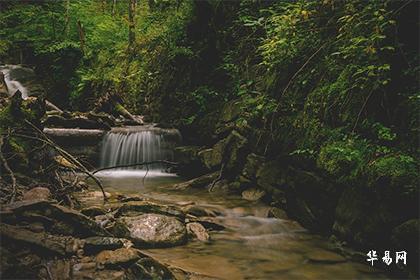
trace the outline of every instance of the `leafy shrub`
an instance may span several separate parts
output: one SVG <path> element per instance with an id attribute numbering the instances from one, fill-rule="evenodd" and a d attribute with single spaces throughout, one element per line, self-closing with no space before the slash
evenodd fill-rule
<path id="1" fill-rule="evenodd" d="M 332 176 L 340 180 L 355 179 L 360 175 L 369 153 L 369 146 L 365 141 L 352 139 L 335 142 L 326 145 L 321 148 L 317 161 L 317 166 L 326 171 Z"/>
<path id="2" fill-rule="evenodd" d="M 415 187 L 418 174 L 418 168 L 415 159 L 411 156 L 400 154 L 394 154 L 392 155 L 384 156 L 376 159 L 368 165 L 367 173 L 368 177 L 368 182 L 370 186 L 377 186 L 382 188 L 388 185 L 395 188 L 399 188 L 406 192 L 412 191 Z"/>

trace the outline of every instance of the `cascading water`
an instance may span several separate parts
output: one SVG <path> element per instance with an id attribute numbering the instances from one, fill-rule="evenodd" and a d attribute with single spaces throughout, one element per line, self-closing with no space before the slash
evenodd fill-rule
<path id="1" fill-rule="evenodd" d="M 39 82 L 33 70 L 27 67 L 20 65 L 0 65 L 0 70 L 4 75 L 4 81 L 7 86 L 5 90 L 7 94 L 12 95 L 18 90 L 22 93 L 22 98 L 26 99 L 29 96 L 36 96 L 40 95 L 44 93 L 42 86 Z"/>
<path id="2" fill-rule="evenodd" d="M 138 127 L 113 129 L 104 136 L 101 152 L 101 167 L 108 167 L 134 164 L 144 162 L 148 162 L 160 160 L 173 160 L 173 147 L 180 138 L 179 131 L 172 129 L 163 129 L 147 127 Z M 148 169 L 153 172 L 165 172 L 168 167 L 162 164 L 149 164 Z M 120 170 L 146 170 L 147 166 L 135 166 L 131 167 L 124 167 L 118 169 Z"/>

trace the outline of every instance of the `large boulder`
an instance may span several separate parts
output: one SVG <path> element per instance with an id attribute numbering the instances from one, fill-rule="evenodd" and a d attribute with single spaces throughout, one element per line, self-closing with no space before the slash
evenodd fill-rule
<path id="1" fill-rule="evenodd" d="M 256 180 L 256 176 L 259 169 L 263 164 L 265 160 L 266 159 L 262 156 L 257 155 L 253 153 L 251 153 L 246 157 L 246 161 L 244 167 L 242 171 L 242 176 L 243 176 L 248 179 L 253 181 Z"/>
<path id="2" fill-rule="evenodd" d="M 6 210 L 10 211 L 21 220 L 35 221 L 36 220 L 42 223 L 48 231 L 65 235 L 72 235 L 80 237 L 97 236 L 106 236 L 110 234 L 94 221 L 86 216 L 75 210 L 64 207 L 45 200 L 30 200 L 28 201 L 23 201 L 8 205 Z"/>
<path id="3" fill-rule="evenodd" d="M 25 246 L 40 254 L 62 256 L 76 254 L 79 249 L 83 248 L 83 241 L 75 238 L 62 236 L 55 236 L 49 235 L 44 232 L 38 233 L 25 229 L 21 227 L 4 224 L 0 224 L 0 228 L 1 246 L 18 245 Z"/>
<path id="4" fill-rule="evenodd" d="M 128 228 L 131 240 L 138 246 L 145 247 L 169 247 L 179 245 L 185 243 L 187 234 L 185 224 L 175 218 L 157 214 L 145 214 L 135 217 L 124 217 L 120 219 Z"/>
<path id="5" fill-rule="evenodd" d="M 152 213 L 159 214 L 176 217 L 182 220 L 185 218 L 185 215 L 180 208 L 176 206 L 162 205 L 147 201 L 131 201 L 124 204 L 116 211 L 115 217 L 126 216 L 137 216 L 142 213 Z"/>
<path id="6" fill-rule="evenodd" d="M 226 174 L 230 177 L 234 177 L 241 170 L 245 160 L 247 150 L 248 140 L 236 131 L 234 129 L 229 135 L 229 136 L 221 140 L 215 144 L 212 148 L 203 150 L 198 153 L 202 160 L 205 166 L 211 170 L 215 170 L 220 168 L 223 162 L 225 164 L 224 169 Z"/>
<path id="7" fill-rule="evenodd" d="M 174 149 L 174 159 L 178 164 L 177 169 L 177 173 L 182 176 L 189 178 L 195 177 L 203 174 L 208 170 L 203 164 L 198 154 L 199 150 L 200 152 L 200 147 L 196 146 L 181 146 Z"/>

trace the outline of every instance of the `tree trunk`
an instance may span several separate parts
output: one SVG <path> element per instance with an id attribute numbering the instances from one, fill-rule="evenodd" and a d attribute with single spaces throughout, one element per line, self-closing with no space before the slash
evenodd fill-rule
<path id="1" fill-rule="evenodd" d="M 65 25 L 64 32 L 66 37 L 68 37 L 69 31 L 69 25 L 70 13 L 69 15 L 70 9 L 70 0 L 67 0 L 66 3 L 65 21 Z"/>
<path id="2" fill-rule="evenodd" d="M 112 4 L 112 15 L 115 16 L 116 10 L 116 4 L 117 0 L 111 0 L 113 1 Z"/>
<path id="3" fill-rule="evenodd" d="M 85 36 L 82 24 L 81 23 L 79 19 L 77 22 L 77 23 L 79 35 L 80 45 L 81 50 L 84 55 L 85 41 Z"/>
<path id="4" fill-rule="evenodd" d="M 129 0 L 129 4 L 128 17 L 129 25 L 128 44 L 128 48 L 130 52 L 130 54 L 132 53 L 134 49 L 135 39 L 135 15 L 137 0 Z"/>

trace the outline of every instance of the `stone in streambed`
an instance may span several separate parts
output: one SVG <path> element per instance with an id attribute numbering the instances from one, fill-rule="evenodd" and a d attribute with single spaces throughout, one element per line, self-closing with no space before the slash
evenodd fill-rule
<path id="1" fill-rule="evenodd" d="M 87 216 L 92 217 L 98 216 L 101 215 L 105 215 L 106 213 L 106 212 L 103 208 L 96 206 L 89 206 L 91 207 L 87 207 L 81 210 L 81 213 Z"/>
<path id="2" fill-rule="evenodd" d="M 116 212 L 115 217 L 126 216 L 137 216 L 141 213 L 150 213 L 159 214 L 177 217 L 182 220 L 185 218 L 185 214 L 181 210 L 179 207 L 174 206 L 162 205 L 151 202 L 145 201 L 131 201 L 121 206 Z"/>
<path id="3" fill-rule="evenodd" d="M 163 265 L 153 259 L 148 257 L 144 257 L 139 260 L 128 268 L 128 275 L 133 277 L 133 279 L 145 279 L 164 280 L 175 279 L 172 273 Z"/>
<path id="4" fill-rule="evenodd" d="M 266 192 L 263 190 L 256 188 L 251 188 L 242 192 L 242 198 L 249 201 L 257 201 L 262 199 L 266 196 Z"/>
<path id="5" fill-rule="evenodd" d="M 31 200 L 29 201 L 22 201 L 8 205 L 6 210 L 12 211 L 16 217 L 37 217 L 37 221 L 42 222 L 50 232 L 67 235 L 71 235 L 83 237 L 94 236 L 106 236 L 110 234 L 98 225 L 91 219 L 77 211 L 43 200 Z"/>
<path id="6" fill-rule="evenodd" d="M 85 239 L 84 250 L 87 254 L 91 254 L 96 253 L 103 250 L 112 250 L 124 247 L 125 242 L 126 243 L 130 241 L 126 240 L 125 240 L 121 238 L 107 237 L 90 237 Z"/>
<path id="7" fill-rule="evenodd" d="M 96 263 L 100 266 L 107 266 L 128 265 L 133 263 L 137 261 L 141 256 L 140 252 L 136 249 L 132 248 L 119 248 L 121 249 L 113 250 L 106 250 L 99 253 L 96 257 Z"/>
<path id="8" fill-rule="evenodd" d="M 338 254 L 331 252 L 323 250 L 316 250 L 318 251 L 313 251 L 307 254 L 307 258 L 311 261 L 313 262 L 326 263 L 336 263 L 345 262 L 346 260 L 344 257 Z"/>
<path id="9" fill-rule="evenodd" d="M 180 245 L 186 242 L 187 233 L 185 225 L 176 218 L 157 214 L 144 214 L 136 217 L 125 217 L 120 220 L 127 226 L 130 236 L 130 238 L 136 245 L 148 247 L 168 247 Z"/>
<path id="10" fill-rule="evenodd" d="M 190 205 L 186 207 L 185 206 L 184 211 L 185 213 L 198 217 L 208 216 L 211 217 L 215 217 L 221 214 L 220 212 L 214 209 L 209 209 L 205 207 L 197 205 Z"/>
<path id="11" fill-rule="evenodd" d="M 207 231 L 204 227 L 204 226 L 197 222 L 191 222 L 193 223 L 189 223 L 186 225 L 187 231 L 189 236 L 193 237 L 201 241 L 205 242 L 210 240 L 210 237 Z"/>

